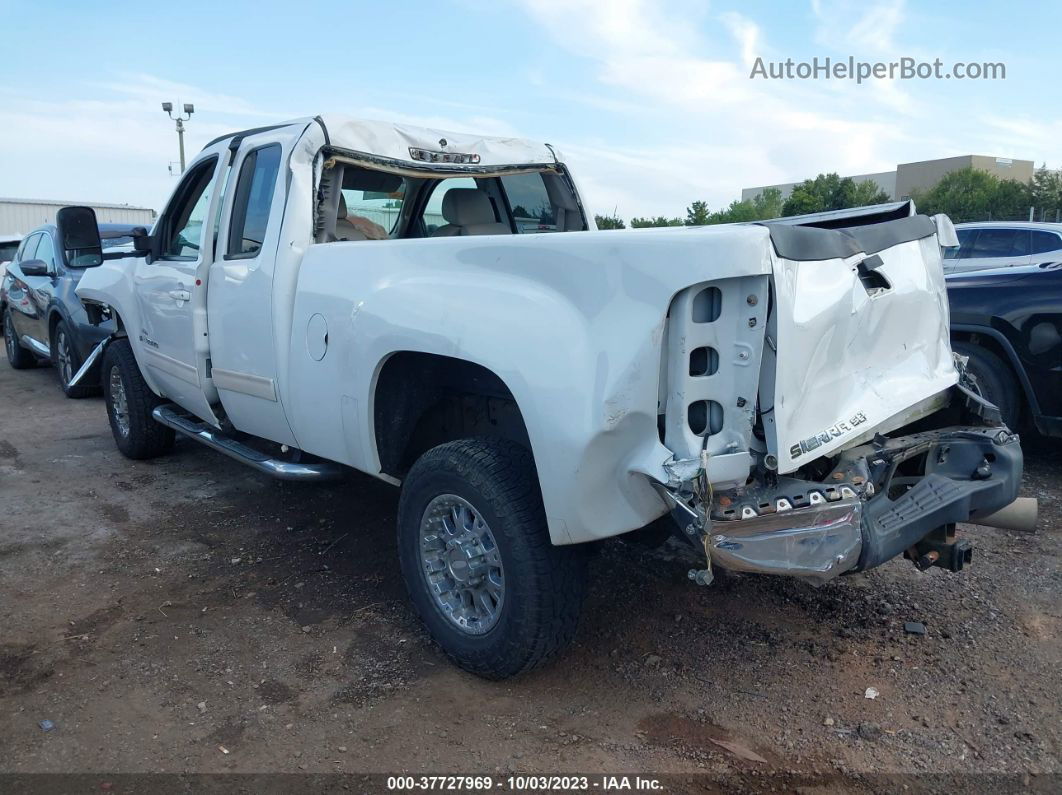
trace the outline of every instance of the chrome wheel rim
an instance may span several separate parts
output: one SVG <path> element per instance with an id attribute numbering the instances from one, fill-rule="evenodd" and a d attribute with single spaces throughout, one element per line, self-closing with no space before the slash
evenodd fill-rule
<path id="1" fill-rule="evenodd" d="M 111 410 L 115 425 L 123 439 L 129 435 L 129 417 L 127 399 L 123 381 L 118 366 L 112 366 L 109 376 L 109 387 Z"/>
<path id="2" fill-rule="evenodd" d="M 505 599 L 505 584 L 502 560 L 493 534 L 480 512 L 466 500 L 454 494 L 444 494 L 434 498 L 425 509 L 420 522 L 419 553 L 421 568 L 428 590 L 436 607 L 450 623 L 464 633 L 471 635 L 481 635 L 488 632 L 497 624 Z"/>
<path id="3" fill-rule="evenodd" d="M 60 331 L 56 340 L 57 358 L 58 368 L 61 380 L 64 385 L 68 384 L 73 375 L 72 370 L 71 355 L 69 350 L 67 336 L 64 331 Z"/>

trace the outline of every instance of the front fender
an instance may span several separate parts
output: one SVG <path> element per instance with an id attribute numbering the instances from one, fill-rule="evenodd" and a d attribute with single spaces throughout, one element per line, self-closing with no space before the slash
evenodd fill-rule
<path id="1" fill-rule="evenodd" d="M 76 295 L 83 303 L 87 300 L 109 306 L 116 318 L 119 328 L 124 328 L 142 375 L 150 388 L 157 394 L 162 394 L 151 375 L 150 370 L 144 366 L 143 355 L 136 330 L 141 328 L 141 318 L 135 295 L 133 276 L 136 260 L 129 258 L 106 260 L 100 265 L 87 270 L 81 278 L 75 290 Z"/>

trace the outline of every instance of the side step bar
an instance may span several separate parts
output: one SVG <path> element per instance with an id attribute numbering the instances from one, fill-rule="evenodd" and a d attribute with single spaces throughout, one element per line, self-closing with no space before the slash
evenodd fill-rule
<path id="1" fill-rule="evenodd" d="M 184 412 L 174 404 L 164 404 L 155 408 L 152 413 L 154 419 L 182 434 L 272 477 L 283 480 L 310 482 L 333 481 L 342 479 L 344 473 L 341 465 L 326 460 L 311 463 L 291 462 L 273 458 L 247 445 L 226 436 L 212 426 Z"/>

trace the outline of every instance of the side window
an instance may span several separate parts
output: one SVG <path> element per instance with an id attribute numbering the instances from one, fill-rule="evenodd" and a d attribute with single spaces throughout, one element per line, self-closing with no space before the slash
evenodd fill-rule
<path id="1" fill-rule="evenodd" d="M 518 233 L 533 233 L 563 231 L 558 229 L 556 209 L 553 205 L 546 190 L 542 175 L 538 173 L 504 176 L 500 178 L 510 206 Z"/>
<path id="2" fill-rule="evenodd" d="M 386 240 L 396 231 L 407 193 L 407 182 L 403 177 L 385 172 L 349 165 L 344 168 L 342 180 L 339 213 L 337 219 L 336 234 L 339 240 Z"/>
<path id="3" fill-rule="evenodd" d="M 216 158 L 212 158 L 195 167 L 185 178 L 167 211 L 163 230 L 162 257 L 167 259 L 194 260 L 199 257 L 200 246 L 211 195 Z"/>
<path id="4" fill-rule="evenodd" d="M 254 257 L 260 252 L 265 238 L 281 157 L 281 145 L 273 144 L 250 152 L 244 159 L 236 186 L 229 232 L 227 258 Z"/>
<path id="5" fill-rule="evenodd" d="M 450 222 L 444 217 L 442 209 L 445 194 L 454 189 L 477 189 L 476 180 L 470 177 L 454 177 L 441 180 L 434 188 L 426 204 L 422 217 L 425 233 L 431 237 L 436 231 Z"/>
<path id="6" fill-rule="evenodd" d="M 1030 234 L 1028 230 L 1011 230 L 1012 238 L 1012 246 L 1009 256 L 1015 257 L 1018 256 L 1027 256 L 1030 252 Z"/>
<path id="7" fill-rule="evenodd" d="M 968 255 L 969 258 L 987 258 L 1019 256 L 1027 252 L 1027 236 L 1023 230 L 999 229 L 980 229 Z"/>
<path id="8" fill-rule="evenodd" d="M 964 258 L 969 257 L 977 231 L 974 229 L 956 229 L 959 245 L 957 249 L 948 248 L 950 258 Z"/>
<path id="9" fill-rule="evenodd" d="M 48 265 L 50 270 L 55 270 L 56 261 L 51 236 L 46 233 L 42 233 L 33 258 L 38 259 L 44 262 Z"/>
<path id="10" fill-rule="evenodd" d="M 516 231 L 526 235 L 542 232 L 586 229 L 573 197 L 569 203 L 559 194 L 568 190 L 559 181 L 559 177 L 539 173 L 531 174 L 513 174 L 501 177 L 501 186 L 506 193 L 516 226 Z M 546 179 L 554 180 L 548 187 Z"/>
<path id="11" fill-rule="evenodd" d="M 1031 245 L 1030 250 L 1032 254 L 1038 254 L 1050 252 L 1062 249 L 1062 239 L 1056 233 L 1037 230 L 1031 231 Z"/>
<path id="12" fill-rule="evenodd" d="M 41 236 L 39 232 L 28 236 L 24 239 L 16 257 L 16 261 L 24 261 L 32 259 Z"/>

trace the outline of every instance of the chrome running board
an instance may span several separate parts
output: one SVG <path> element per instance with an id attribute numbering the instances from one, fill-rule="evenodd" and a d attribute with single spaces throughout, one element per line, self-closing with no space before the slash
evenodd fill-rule
<path id="1" fill-rule="evenodd" d="M 154 408 L 152 415 L 156 421 L 182 434 L 270 476 L 281 480 L 318 482 L 340 480 L 343 476 L 344 467 L 333 462 L 319 461 L 311 463 L 291 462 L 273 458 L 241 442 L 226 436 L 214 427 L 183 411 L 173 404 L 165 404 Z"/>

